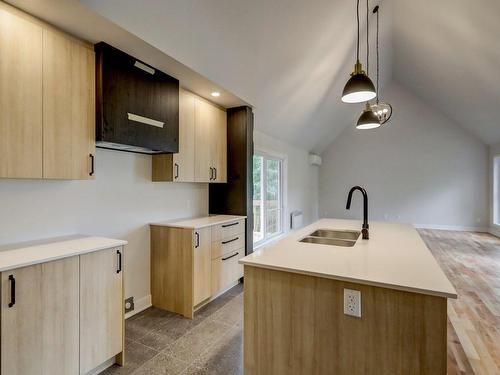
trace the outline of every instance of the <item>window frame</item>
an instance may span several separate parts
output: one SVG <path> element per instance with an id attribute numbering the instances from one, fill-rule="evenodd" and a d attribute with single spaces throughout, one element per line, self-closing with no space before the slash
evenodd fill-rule
<path id="1" fill-rule="evenodd" d="M 263 226 L 262 224 L 263 238 L 260 240 L 254 242 L 254 248 L 259 247 L 266 243 L 271 241 L 282 235 L 286 232 L 285 225 L 285 214 L 286 208 L 285 204 L 286 200 L 286 192 L 287 190 L 285 185 L 286 181 L 285 177 L 286 173 L 287 159 L 285 155 L 266 150 L 256 148 L 254 151 L 254 156 L 259 156 L 263 158 L 261 180 L 261 190 L 262 220 Z M 277 232 L 270 236 L 267 236 L 267 216 L 264 203 L 265 201 L 265 195 L 267 192 L 267 173 L 265 172 L 267 165 L 267 160 L 274 160 L 280 162 L 280 174 L 279 183 L 280 187 L 279 192 L 279 205 L 280 213 L 279 217 L 280 223 L 280 231 Z"/>

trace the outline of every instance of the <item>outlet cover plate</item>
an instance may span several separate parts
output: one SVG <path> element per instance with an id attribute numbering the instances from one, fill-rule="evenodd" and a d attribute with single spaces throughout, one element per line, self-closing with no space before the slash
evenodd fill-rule
<path id="1" fill-rule="evenodd" d="M 362 316 L 361 311 L 361 292 L 356 290 L 344 289 L 344 314 L 351 316 L 358 317 L 360 318 Z"/>
<path id="2" fill-rule="evenodd" d="M 125 300 L 125 313 L 127 313 L 133 311 L 135 307 L 134 304 L 134 298 L 133 296 L 126 299 Z"/>

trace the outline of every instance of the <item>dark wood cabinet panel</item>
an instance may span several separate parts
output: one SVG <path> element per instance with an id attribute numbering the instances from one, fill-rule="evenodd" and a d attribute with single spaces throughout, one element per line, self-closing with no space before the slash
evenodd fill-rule
<path id="1" fill-rule="evenodd" d="M 253 113 L 251 107 L 242 107 L 232 108 L 227 110 L 227 184 L 210 184 L 209 189 L 209 214 L 220 214 L 243 215 L 247 216 L 246 223 L 246 254 L 253 252 L 253 178 L 253 155 L 254 151 L 253 140 Z"/>
<path id="2" fill-rule="evenodd" d="M 97 115 L 96 124 L 96 135 L 98 146 L 102 146 L 102 142 L 120 145 L 135 146 L 142 152 L 151 153 L 173 153 L 178 152 L 179 118 L 179 84 L 178 80 L 105 43 L 100 43 L 95 46 L 96 54 Z M 133 147 L 128 148 L 116 147 L 128 151 L 134 151 Z M 163 123 L 162 127 L 157 125 Z"/>

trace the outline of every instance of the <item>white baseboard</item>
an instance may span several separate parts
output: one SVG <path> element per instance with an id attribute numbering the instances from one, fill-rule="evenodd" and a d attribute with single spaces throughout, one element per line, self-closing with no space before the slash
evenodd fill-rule
<path id="1" fill-rule="evenodd" d="M 490 228 L 489 229 L 489 233 L 496 236 L 500 238 L 500 226 L 494 226 Z"/>
<path id="2" fill-rule="evenodd" d="M 463 231 L 480 232 L 489 233 L 491 229 L 486 227 L 472 227 L 458 226 L 436 225 L 418 224 L 414 224 L 415 228 L 422 229 L 446 230 L 455 231 Z"/>
<path id="3" fill-rule="evenodd" d="M 134 301 L 135 307 L 134 305 L 134 310 L 125 314 L 125 319 L 127 319 L 152 306 L 152 299 L 151 295 L 148 295 Z"/>

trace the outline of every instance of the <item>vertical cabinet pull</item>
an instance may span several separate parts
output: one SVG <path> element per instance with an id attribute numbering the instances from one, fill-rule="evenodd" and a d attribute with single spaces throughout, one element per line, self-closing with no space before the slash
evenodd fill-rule
<path id="1" fill-rule="evenodd" d="M 8 305 L 9 308 L 11 308 L 15 305 L 16 301 L 16 281 L 13 275 L 9 275 L 8 279 L 9 279 L 11 286 L 11 291 L 10 302 Z"/>
<path id="2" fill-rule="evenodd" d="M 214 168 L 210 167 L 210 180 L 213 180 L 213 169 Z"/>
<path id="3" fill-rule="evenodd" d="M 214 167 L 213 170 L 214 168 L 214 180 L 217 180 L 217 168 Z"/>
<path id="4" fill-rule="evenodd" d="M 178 163 L 176 163 L 174 164 L 175 168 L 175 174 L 174 179 L 178 179 L 179 177 L 179 167 Z"/>
<path id="5" fill-rule="evenodd" d="M 200 245 L 200 237 L 198 232 L 195 232 L 196 241 L 195 244 L 195 248 L 198 248 Z"/>
<path id="6" fill-rule="evenodd" d="M 122 254 L 120 250 L 117 250 L 118 260 L 118 268 L 116 272 L 116 273 L 120 273 L 122 270 Z"/>
<path id="7" fill-rule="evenodd" d="M 95 175 L 94 174 L 94 156 L 93 154 L 89 154 L 89 155 L 91 162 L 91 168 L 89 174 L 91 176 Z"/>

